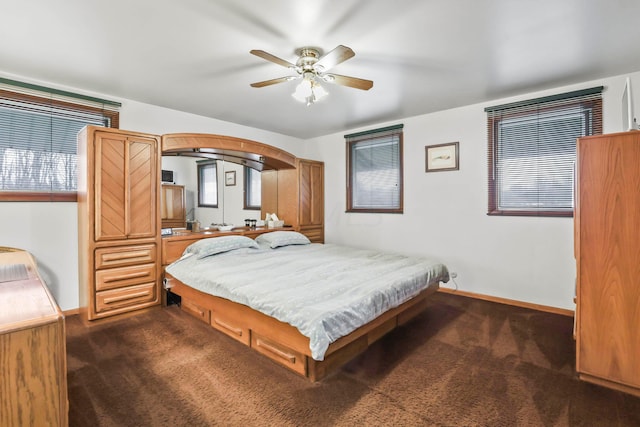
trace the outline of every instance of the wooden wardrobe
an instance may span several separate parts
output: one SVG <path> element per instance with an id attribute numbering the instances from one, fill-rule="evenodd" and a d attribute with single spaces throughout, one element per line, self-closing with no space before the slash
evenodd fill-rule
<path id="1" fill-rule="evenodd" d="M 621 133 L 580 138 L 577 143 L 575 231 L 575 252 L 577 264 L 576 311 L 576 366 L 579 377 L 584 380 L 640 396 L 640 232 L 640 131 Z"/>
<path id="2" fill-rule="evenodd" d="M 262 218 L 268 213 L 276 213 L 281 220 L 303 233 L 313 242 L 324 243 L 324 162 L 302 159 L 296 159 L 296 168 L 265 171 L 261 172 L 262 182 L 262 201 L 261 214 Z"/>
<path id="3" fill-rule="evenodd" d="M 160 140 L 158 136 L 107 128 L 88 126 L 78 135 L 78 193 L 80 311 L 89 321 L 160 304 L 160 225 Z"/>

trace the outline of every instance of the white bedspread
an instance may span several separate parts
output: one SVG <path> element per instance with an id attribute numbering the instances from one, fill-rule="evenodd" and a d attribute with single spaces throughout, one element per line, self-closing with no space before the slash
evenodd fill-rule
<path id="1" fill-rule="evenodd" d="M 392 308 L 396 307 L 439 281 L 448 282 L 449 276 L 446 266 L 436 260 L 327 244 L 312 244 L 282 247 L 275 249 L 263 248 L 259 249 L 243 248 L 197 260 L 194 255 L 177 261 L 167 267 L 166 271 L 180 281 L 198 290 L 243 304 L 295 327 L 309 339 L 312 356 L 315 360 L 322 361 L 329 345 Z"/>

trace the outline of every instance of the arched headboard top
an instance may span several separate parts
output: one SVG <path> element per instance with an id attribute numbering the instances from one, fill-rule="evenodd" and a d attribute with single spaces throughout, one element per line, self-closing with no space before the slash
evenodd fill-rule
<path id="1" fill-rule="evenodd" d="M 285 151 L 270 145 L 246 139 L 221 135 L 193 133 L 176 133 L 162 135 L 162 155 L 201 157 L 224 160 L 252 167 L 259 170 L 268 170 L 291 169 L 295 168 L 296 157 Z"/>

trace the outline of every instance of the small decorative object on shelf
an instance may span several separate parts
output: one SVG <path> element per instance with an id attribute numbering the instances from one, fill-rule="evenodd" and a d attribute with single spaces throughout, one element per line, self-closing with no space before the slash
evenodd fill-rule
<path id="1" fill-rule="evenodd" d="M 267 213 L 265 217 L 265 223 L 268 228 L 276 228 L 281 227 L 284 225 L 284 221 L 279 219 L 277 215 L 275 213 L 271 214 Z"/>

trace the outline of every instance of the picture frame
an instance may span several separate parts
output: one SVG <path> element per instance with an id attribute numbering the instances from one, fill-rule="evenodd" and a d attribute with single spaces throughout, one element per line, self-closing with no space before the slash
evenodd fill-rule
<path id="1" fill-rule="evenodd" d="M 236 184 L 236 171 L 226 171 L 225 174 L 225 186 L 235 186 Z"/>
<path id="2" fill-rule="evenodd" d="M 449 143 L 439 144 L 435 145 L 425 146 L 425 154 L 426 172 L 434 172 L 459 170 L 459 142 L 451 142 Z"/>

